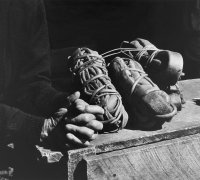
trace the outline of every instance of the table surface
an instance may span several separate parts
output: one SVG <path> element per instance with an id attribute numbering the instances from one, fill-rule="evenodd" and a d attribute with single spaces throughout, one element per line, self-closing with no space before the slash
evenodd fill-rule
<path id="1" fill-rule="evenodd" d="M 200 127 L 200 106 L 196 105 L 192 100 L 192 98 L 200 97 L 200 79 L 194 79 L 190 80 L 179 81 L 179 85 L 181 90 L 184 98 L 186 102 L 183 106 L 182 110 L 169 122 L 163 123 L 162 129 L 154 131 L 146 131 L 126 129 L 121 130 L 117 133 L 103 134 L 99 135 L 96 139 L 91 142 L 92 146 L 97 154 L 110 151 L 122 149 L 129 147 L 138 146 L 144 144 L 155 142 L 163 140 L 171 139 L 183 136 L 194 134 L 198 132 Z M 71 153 L 81 152 L 81 148 L 77 150 L 71 150 L 70 154 Z"/>
<path id="2" fill-rule="evenodd" d="M 126 129 L 121 130 L 116 133 L 104 134 L 100 134 L 96 139 L 91 142 L 92 146 L 85 148 L 76 149 L 67 151 L 68 179 L 74 179 L 74 174 L 77 170 L 77 168 L 82 160 L 93 158 L 106 154 L 123 151 L 127 151 L 129 149 L 143 147 L 148 146 L 152 144 L 157 144 L 163 142 L 172 141 L 176 139 L 178 140 L 182 138 L 186 138 L 191 136 L 200 134 L 200 106 L 196 104 L 191 100 L 194 98 L 200 97 L 200 79 L 194 79 L 190 80 L 179 81 L 179 85 L 180 89 L 186 102 L 183 106 L 182 110 L 178 112 L 176 116 L 169 122 L 163 123 L 162 129 L 153 131 L 146 131 Z"/>

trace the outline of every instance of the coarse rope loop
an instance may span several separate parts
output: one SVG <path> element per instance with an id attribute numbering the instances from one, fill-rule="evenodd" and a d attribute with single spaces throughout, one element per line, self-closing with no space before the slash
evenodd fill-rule
<path id="1" fill-rule="evenodd" d="M 85 94 L 89 97 L 89 103 L 99 105 L 104 109 L 106 118 L 100 122 L 108 125 L 109 127 L 109 124 L 113 125 L 117 128 L 111 131 L 113 132 L 117 131 L 122 128 L 123 121 L 122 112 L 122 102 L 120 94 L 117 91 L 111 82 L 106 67 L 105 61 L 102 56 L 90 52 L 90 53 L 83 54 L 73 58 L 73 62 L 75 62 L 74 64 L 70 69 L 74 76 L 78 78 L 80 80 L 80 84 L 81 88 Z M 107 104 L 109 100 L 110 96 L 112 96 L 112 95 L 116 96 L 117 99 L 115 103 L 116 103 L 115 107 L 111 110 L 108 108 Z M 109 132 L 111 132 L 110 129 Z"/>

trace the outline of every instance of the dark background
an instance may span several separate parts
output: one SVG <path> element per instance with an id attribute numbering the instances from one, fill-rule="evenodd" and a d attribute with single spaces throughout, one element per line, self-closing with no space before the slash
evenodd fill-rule
<path id="1" fill-rule="evenodd" d="M 200 24 L 200 8 L 198 2 L 200 0 L 45 0 L 46 11 L 49 30 L 51 49 L 60 49 L 70 47 L 77 47 L 86 46 L 101 53 L 118 47 L 123 40 L 131 41 L 138 37 L 146 39 L 159 48 L 178 52 L 183 55 L 184 63 L 184 71 L 186 76 L 181 79 L 185 79 L 200 78 L 200 26 L 196 30 L 192 25 L 191 15 L 193 14 L 198 22 Z"/>
<path id="2" fill-rule="evenodd" d="M 200 48 L 200 33 L 191 26 L 191 13 L 197 10 L 196 0 L 44 0 L 45 2 L 51 49 L 56 50 L 71 47 L 75 47 L 86 46 L 101 53 L 108 50 L 119 47 L 120 43 L 124 40 L 131 41 L 138 37 L 147 39 L 161 49 L 166 49 L 179 52 L 183 55 L 185 67 L 190 67 L 186 64 L 192 64 L 190 58 L 184 54 L 190 48 L 194 50 L 189 52 L 198 59 L 200 56 L 198 53 Z M 34 166 L 41 170 L 35 174 L 36 176 L 42 173 L 48 172 L 49 176 L 63 176 L 66 170 L 63 166 L 59 166 L 60 170 L 55 168 L 53 164 L 48 167 L 39 166 L 38 164 L 34 164 Z M 191 67 L 187 72 L 194 72 L 195 70 Z M 195 76 L 187 76 L 187 78 L 198 77 L 195 73 Z M 58 70 L 60 73 L 60 67 L 58 64 Z M 56 64 L 58 59 L 56 59 L 54 66 Z M 196 71 L 199 71 L 198 65 Z M 61 65 L 65 66 L 65 62 Z M 63 74 L 59 75 L 63 78 Z M 18 154 L 22 154 L 20 151 Z M 18 161 L 22 163 L 20 159 Z M 68 79 L 64 77 L 65 80 Z M 69 91 L 69 86 L 67 88 Z"/>
<path id="3" fill-rule="evenodd" d="M 188 15 L 186 11 L 189 11 L 194 4 L 193 0 L 117 0 L 45 0 L 51 47 L 55 49 L 73 46 L 86 46 L 100 51 L 104 51 L 118 47 L 121 41 L 126 40 L 132 40 L 137 37 L 146 38 L 159 47 L 179 51 L 183 48 L 186 30 L 190 22 L 187 22 Z"/>

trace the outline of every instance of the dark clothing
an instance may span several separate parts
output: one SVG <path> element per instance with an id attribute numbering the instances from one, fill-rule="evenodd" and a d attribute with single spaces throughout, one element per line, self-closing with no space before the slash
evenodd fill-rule
<path id="1" fill-rule="evenodd" d="M 8 143 L 18 137 L 25 137 L 27 142 L 35 143 L 38 142 L 41 129 L 45 116 L 49 116 L 51 112 L 55 111 L 59 106 L 60 99 L 68 95 L 59 92 L 52 88 L 50 78 L 50 69 L 49 44 L 47 26 L 44 6 L 42 0 L 0 0 L 0 78 L 0 97 L 1 101 L 0 108 L 0 143 Z M 37 116 L 31 115 L 29 114 L 37 114 Z"/>

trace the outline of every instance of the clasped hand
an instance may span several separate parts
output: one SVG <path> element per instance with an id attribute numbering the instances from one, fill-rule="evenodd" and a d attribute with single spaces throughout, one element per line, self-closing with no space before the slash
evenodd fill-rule
<path id="1" fill-rule="evenodd" d="M 80 98 L 80 92 L 76 92 L 68 97 L 67 101 L 70 106 L 66 108 L 61 108 L 55 113 L 53 117 L 45 119 L 41 134 L 41 142 L 45 142 L 49 145 L 60 148 L 66 148 L 68 149 L 76 147 L 84 147 L 90 145 L 90 141 L 96 138 L 97 132 L 102 130 L 103 126 L 101 122 L 97 120 L 96 115 L 104 115 L 104 110 L 100 106 L 94 105 L 90 105 Z"/>

